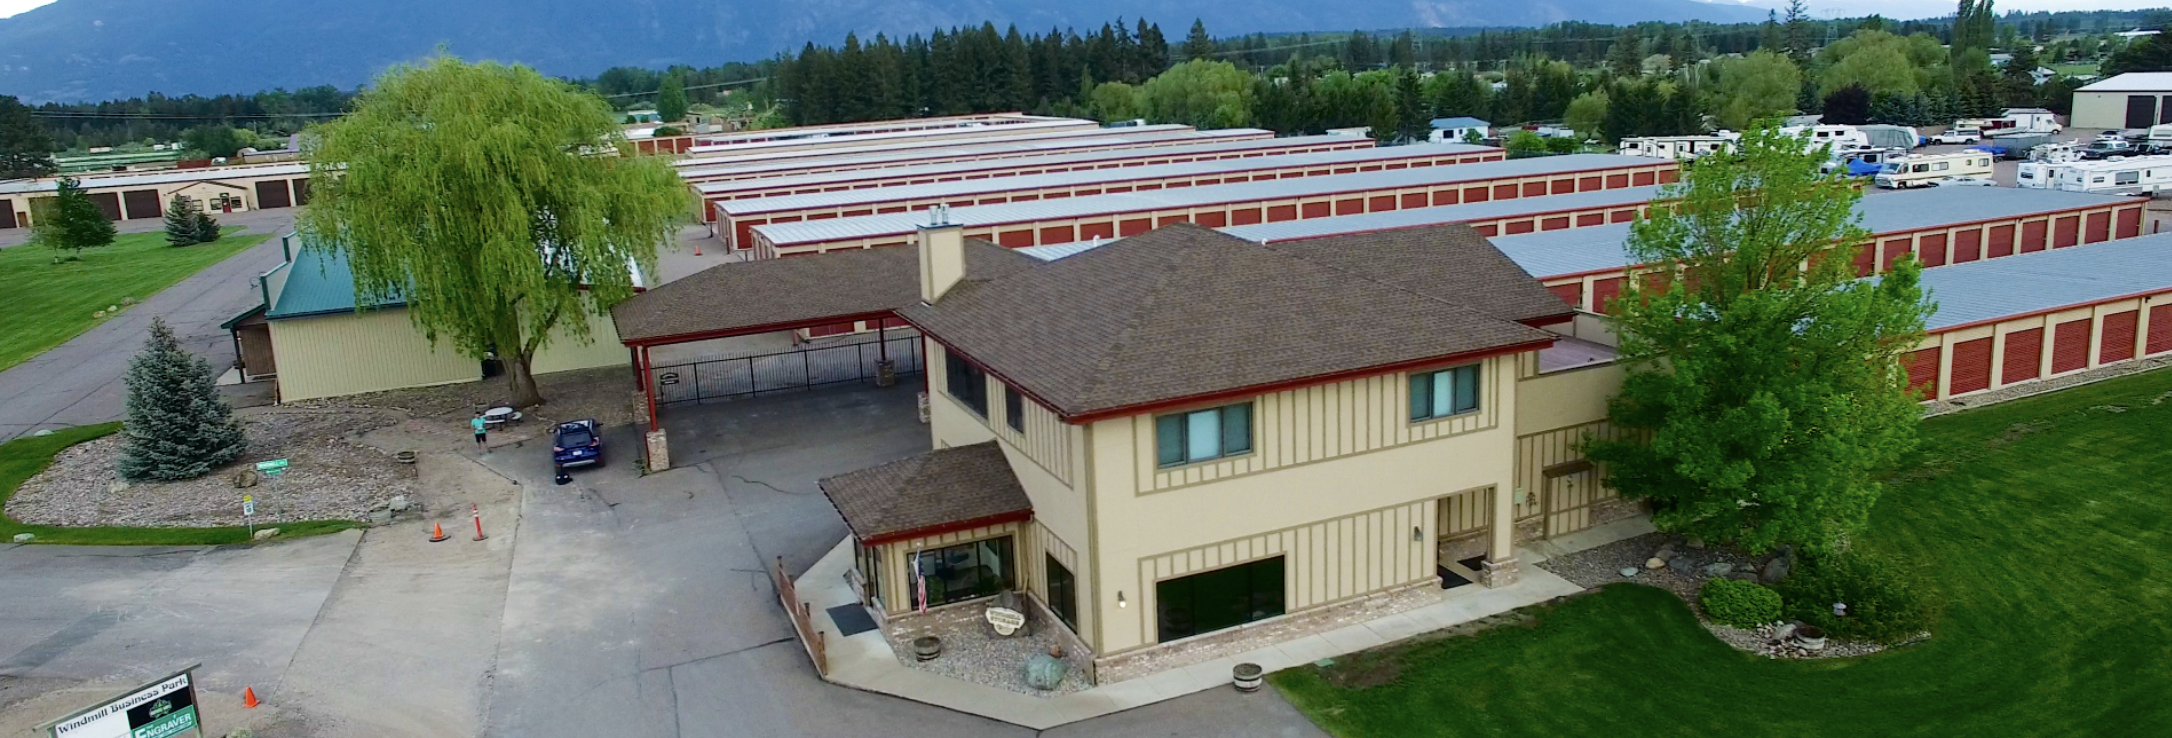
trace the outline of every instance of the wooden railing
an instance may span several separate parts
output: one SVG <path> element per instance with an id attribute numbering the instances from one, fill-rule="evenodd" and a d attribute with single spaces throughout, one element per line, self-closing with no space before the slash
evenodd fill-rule
<path id="1" fill-rule="evenodd" d="M 772 571 L 774 583 L 782 604 L 792 619 L 795 631 L 810 657 L 819 675 L 827 676 L 826 643 L 822 633 L 814 626 L 810 605 L 798 598 L 795 583 L 785 569 L 783 560 L 780 555 L 776 560 Z"/>

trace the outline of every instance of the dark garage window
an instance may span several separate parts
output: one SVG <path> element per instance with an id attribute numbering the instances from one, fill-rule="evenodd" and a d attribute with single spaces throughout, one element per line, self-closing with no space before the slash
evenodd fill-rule
<path id="1" fill-rule="evenodd" d="M 997 538 L 917 552 L 917 576 L 925 580 L 927 605 L 931 607 L 980 597 L 991 596 L 1009 588 L 1009 583 L 1015 580 L 1012 537 L 1005 536 Z"/>
<path id="2" fill-rule="evenodd" d="M 1158 641 L 1165 642 L 1278 616 L 1284 613 L 1284 557 L 1272 558 L 1157 583 Z"/>
<path id="3" fill-rule="evenodd" d="M 1076 609 L 1077 599 L 1075 578 L 1072 572 L 1061 564 L 1056 558 L 1051 555 L 1046 557 L 1048 605 L 1053 613 L 1066 625 L 1076 630 Z"/>

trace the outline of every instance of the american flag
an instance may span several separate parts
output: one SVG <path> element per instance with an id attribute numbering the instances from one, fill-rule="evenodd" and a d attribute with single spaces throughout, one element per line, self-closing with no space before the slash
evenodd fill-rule
<path id="1" fill-rule="evenodd" d="M 925 577 L 921 570 L 922 556 L 916 552 L 913 556 L 913 571 L 917 592 L 918 608 L 921 614 L 926 614 L 928 606 L 928 602 Z"/>

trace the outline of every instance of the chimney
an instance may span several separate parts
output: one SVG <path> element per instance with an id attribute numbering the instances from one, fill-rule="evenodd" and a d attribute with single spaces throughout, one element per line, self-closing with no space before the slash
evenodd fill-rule
<path id="1" fill-rule="evenodd" d="M 919 243 L 920 292 L 923 303 L 931 304 L 937 301 L 953 286 L 963 278 L 965 273 L 962 226 L 951 219 L 949 205 L 936 205 L 928 210 L 929 222 L 918 227 Z"/>

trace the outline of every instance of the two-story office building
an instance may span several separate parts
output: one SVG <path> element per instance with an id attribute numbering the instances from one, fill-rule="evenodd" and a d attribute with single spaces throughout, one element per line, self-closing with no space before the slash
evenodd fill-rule
<path id="1" fill-rule="evenodd" d="M 917 266 L 918 297 L 894 311 L 925 335 L 932 452 L 823 481 L 853 535 L 862 598 L 891 618 L 1022 589 L 1080 639 L 1103 667 L 1257 623 L 1467 579 L 1493 586 L 1515 581 L 1517 540 L 1585 528 L 1608 513 L 1595 470 L 1570 450 L 1582 433 L 1605 432 L 1603 400 L 1620 381 L 1602 346 L 1566 337 L 1577 330 L 1575 312 L 1468 227 L 1457 225 L 1263 245 L 1182 223 L 1047 263 L 963 235 L 955 224 L 923 227 L 915 256 L 890 261 Z"/>

